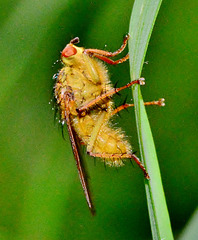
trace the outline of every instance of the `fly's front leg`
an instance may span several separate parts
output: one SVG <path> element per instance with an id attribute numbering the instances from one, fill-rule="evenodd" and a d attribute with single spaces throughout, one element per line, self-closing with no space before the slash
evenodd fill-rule
<path id="1" fill-rule="evenodd" d="M 160 106 L 165 106 L 165 100 L 164 98 L 160 98 L 158 101 L 144 102 L 144 105 L 147 106 L 155 105 Z M 134 107 L 134 104 L 124 104 L 115 109 L 114 110 L 111 114 L 111 116 L 115 115 L 116 114 L 122 110 L 127 108 L 130 107 Z"/>
<path id="2" fill-rule="evenodd" d="M 96 49 L 85 49 L 84 52 L 86 54 L 97 57 L 97 55 L 107 57 L 113 57 L 117 55 L 122 52 L 125 48 L 129 39 L 130 35 L 129 37 L 129 34 L 127 34 L 124 39 L 123 42 L 122 46 L 116 51 L 114 52 L 110 52 L 102 50 Z"/>
<path id="3" fill-rule="evenodd" d="M 115 61 L 109 58 L 102 55 L 97 54 L 93 54 L 95 55 L 93 56 L 107 63 L 112 65 L 116 65 L 124 62 L 129 59 L 129 54 L 128 54 L 124 57 Z"/>
<path id="4" fill-rule="evenodd" d="M 109 58 L 115 56 L 122 52 L 125 48 L 127 44 L 129 38 L 129 34 L 127 35 L 126 35 L 123 41 L 123 43 L 121 47 L 116 51 L 114 52 L 110 52 L 102 50 L 96 49 L 86 49 L 85 48 L 84 53 L 97 58 L 109 64 L 114 65 L 122 63 L 129 59 L 129 54 L 128 54 L 124 57 L 115 61 Z"/>
<path id="5" fill-rule="evenodd" d="M 139 159 L 135 154 L 117 154 L 119 153 L 114 154 L 98 153 L 96 153 L 88 152 L 89 155 L 95 157 L 104 158 L 113 159 L 117 158 L 118 159 L 125 158 L 132 159 L 136 162 L 143 172 L 145 177 L 145 178 L 149 180 L 150 178 L 150 177 L 145 168 Z"/>
<path id="6" fill-rule="evenodd" d="M 87 110 L 89 108 L 95 105 L 102 100 L 108 97 L 112 97 L 115 94 L 124 89 L 128 88 L 133 85 L 136 84 L 144 85 L 145 84 L 145 80 L 144 78 L 140 78 L 140 79 L 135 80 L 129 83 L 122 87 L 118 88 L 113 88 L 109 91 L 97 97 L 93 100 L 79 108 L 77 110 L 78 113 L 82 113 L 82 112 Z"/>

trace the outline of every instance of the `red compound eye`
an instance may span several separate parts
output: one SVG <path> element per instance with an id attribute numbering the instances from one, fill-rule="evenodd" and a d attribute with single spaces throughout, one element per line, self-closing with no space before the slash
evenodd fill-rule
<path id="1" fill-rule="evenodd" d="M 67 58 L 68 57 L 75 55 L 77 52 L 76 48 L 69 44 L 63 49 L 62 54 L 62 56 Z"/>

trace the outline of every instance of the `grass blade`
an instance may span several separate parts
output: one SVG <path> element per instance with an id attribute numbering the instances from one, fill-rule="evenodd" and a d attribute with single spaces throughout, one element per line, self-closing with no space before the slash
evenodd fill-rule
<path id="1" fill-rule="evenodd" d="M 149 181 L 145 180 L 145 184 L 147 200 L 153 239 L 165 239 L 169 240 L 173 239 L 170 221 L 163 189 L 160 173 L 156 152 L 154 143 L 149 123 L 139 85 L 135 85 L 132 89 L 134 99 L 136 120 L 139 142 L 142 160 L 150 176 L 151 180 Z M 139 78 L 141 73 L 145 56 L 151 33 L 161 4 L 161 0 L 136 0 L 133 9 L 131 17 L 129 32 L 131 36 L 129 43 L 130 65 L 131 80 Z"/>
<path id="2" fill-rule="evenodd" d="M 195 240 L 197 239 L 197 235 L 198 221 L 198 209 L 197 207 L 193 214 L 190 218 L 190 219 L 187 224 L 184 228 L 178 239 L 179 240 L 187 240 L 185 239 Z"/>

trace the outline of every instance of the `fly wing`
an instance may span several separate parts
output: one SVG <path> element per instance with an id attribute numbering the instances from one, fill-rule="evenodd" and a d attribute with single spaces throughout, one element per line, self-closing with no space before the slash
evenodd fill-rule
<path id="1" fill-rule="evenodd" d="M 78 149 L 76 141 L 74 132 L 72 128 L 70 117 L 69 103 L 73 100 L 71 100 L 70 93 L 66 92 L 65 92 L 64 96 L 65 106 L 65 110 L 64 115 L 65 113 L 65 118 L 67 125 L 67 127 L 73 152 L 75 158 L 79 176 L 81 184 L 83 188 L 86 199 L 91 212 L 94 216 L 95 212 L 95 211 L 91 197 L 90 190 L 89 192 L 88 184 L 81 159 L 80 158 Z"/>

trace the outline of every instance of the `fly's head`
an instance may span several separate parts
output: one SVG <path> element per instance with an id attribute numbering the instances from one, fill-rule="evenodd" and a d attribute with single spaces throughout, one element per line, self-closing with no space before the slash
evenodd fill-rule
<path id="1" fill-rule="evenodd" d="M 79 38 L 77 37 L 73 39 L 72 39 L 69 44 L 66 45 L 66 46 L 61 53 L 61 58 L 63 63 L 67 65 L 74 65 L 78 64 L 79 61 L 82 55 L 84 48 L 78 47 L 74 45 L 78 43 L 79 43 Z"/>

